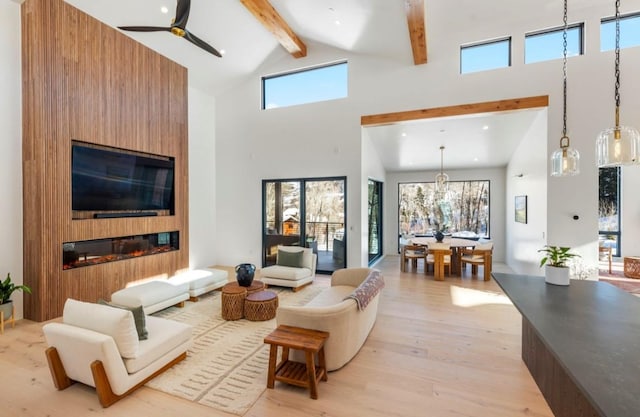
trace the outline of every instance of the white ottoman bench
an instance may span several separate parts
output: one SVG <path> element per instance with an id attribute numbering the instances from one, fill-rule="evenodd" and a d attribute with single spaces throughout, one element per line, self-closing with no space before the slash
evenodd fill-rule
<path id="1" fill-rule="evenodd" d="M 111 301 L 115 304 L 131 307 L 143 306 L 144 313 L 148 315 L 177 304 L 180 308 L 184 306 L 184 301 L 189 298 L 189 283 L 179 283 L 173 284 L 168 281 L 155 280 L 122 289 L 115 292 L 111 295 Z"/>
<path id="2" fill-rule="evenodd" d="M 203 269 L 199 269 L 191 270 L 181 273 L 169 278 L 169 282 L 175 285 L 187 283 L 188 285 L 189 300 L 194 302 L 198 300 L 198 296 L 222 287 L 228 283 L 228 273 L 226 270 L 222 270 L 210 268 L 205 268 Z"/>

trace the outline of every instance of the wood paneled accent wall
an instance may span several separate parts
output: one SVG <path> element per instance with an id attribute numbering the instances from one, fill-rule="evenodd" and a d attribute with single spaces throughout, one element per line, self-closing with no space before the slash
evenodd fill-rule
<path id="1" fill-rule="evenodd" d="M 114 29 L 89 16 L 61 0 L 26 0 L 22 5 L 23 161 L 24 283 L 32 287 L 33 295 L 25 295 L 25 318 L 42 321 L 60 316 L 66 299 L 70 297 L 94 302 L 99 298 L 109 299 L 111 293 L 131 282 L 163 274 L 170 275 L 188 266 L 188 157 L 187 70 Z M 158 217 L 72 220 L 71 199 L 71 140 L 78 140 L 109 146 L 174 157 L 176 162 L 175 179 L 175 215 Z M 170 231 L 179 230 L 180 251 L 62 271 L 62 246 L 64 242 Z"/>

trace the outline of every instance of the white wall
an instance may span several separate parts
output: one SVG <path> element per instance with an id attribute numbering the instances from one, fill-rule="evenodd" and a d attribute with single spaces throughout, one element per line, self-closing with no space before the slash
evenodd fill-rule
<path id="1" fill-rule="evenodd" d="M 23 284 L 22 194 L 22 166 L 21 85 L 21 68 L 20 5 L 14 2 L 4 1 L 0 3 L 0 61 L 3 65 L 0 69 L 0 124 L 3 135 L 0 141 L 0 181 L 2 192 L 0 200 L 0 229 L 4 242 L 0 251 L 0 279 L 5 280 L 7 272 L 11 273 L 12 281 L 17 284 Z M 23 297 L 21 292 L 17 292 L 12 296 L 16 309 L 16 318 L 23 318 Z"/>
<path id="2" fill-rule="evenodd" d="M 622 167 L 622 185 L 621 208 L 622 219 L 621 220 L 621 227 L 623 232 L 621 246 L 621 256 L 640 256 L 640 191 L 640 167 Z M 640 118 L 636 118 L 632 125 L 640 130 Z"/>
<path id="3" fill-rule="evenodd" d="M 387 186 L 385 179 L 386 174 L 380 158 L 370 139 L 367 129 L 362 129 L 362 152 L 361 156 L 362 170 L 361 187 L 362 191 L 361 206 L 361 252 L 360 265 L 367 265 L 369 257 L 368 250 L 368 180 L 372 179 L 383 183 L 382 207 L 383 213 L 383 218 L 386 211 L 385 191 Z M 382 246 L 383 254 L 387 251 L 384 240 L 384 229 Z"/>
<path id="4" fill-rule="evenodd" d="M 215 99 L 195 88 L 189 88 L 189 218 L 189 264 L 192 269 L 216 265 L 217 260 L 216 255 L 216 172 L 214 168 L 216 155 L 215 148 Z"/>
<path id="5" fill-rule="evenodd" d="M 408 62 L 397 62 L 366 56 L 352 55 L 320 45 L 310 44 L 308 57 L 298 60 L 288 57 L 261 67 L 249 81 L 217 98 L 218 120 L 217 126 L 218 218 L 218 236 L 226 245 L 220 252 L 220 262 L 232 264 L 244 260 L 259 261 L 260 239 L 261 179 L 307 176 L 348 175 L 348 223 L 359 230 L 349 230 L 348 264 L 353 267 L 361 259 L 363 215 L 361 193 L 353 184 L 363 184 L 360 154 L 360 117 L 364 115 L 530 96 L 549 95 L 546 153 L 537 163 L 542 164 L 558 146 L 562 123 L 562 60 L 525 65 L 523 61 L 525 32 L 560 25 L 561 18 L 523 16 L 519 19 L 502 19 L 499 24 L 489 22 L 473 27 L 459 28 L 430 48 L 428 64 L 416 66 Z M 577 248 L 590 263 L 597 259 L 597 169 L 595 165 L 595 139 L 599 131 L 613 122 L 613 52 L 599 53 L 599 19 L 612 14 L 611 5 L 592 7 L 578 3 L 569 12 L 570 21 L 586 21 L 586 55 L 569 58 L 569 91 L 568 116 L 570 141 L 582 154 L 582 173 L 578 177 L 551 179 L 547 182 L 547 213 L 546 240 L 551 244 L 558 242 Z M 347 99 L 265 111 L 260 111 L 260 74 L 271 74 L 345 58 L 349 60 L 349 95 Z M 466 75 L 458 74 L 459 44 L 505 36 L 513 35 L 512 67 Z M 640 47 L 622 50 L 623 89 L 622 118 L 640 126 L 640 78 L 633 75 L 640 66 Z M 640 0 L 624 3 L 623 12 L 640 10 Z M 529 258 L 530 254 L 514 253 L 510 259 Z M 387 175 L 386 189 L 393 187 L 393 180 Z M 509 169 L 514 172 L 524 170 L 512 164 Z M 570 218 L 574 213 L 581 217 L 577 222 Z M 532 247 L 544 243 L 536 240 Z M 252 168 L 242 170 L 249 163 Z"/>
<path id="6" fill-rule="evenodd" d="M 523 274 L 542 275 L 539 265 L 540 254 L 536 251 L 545 245 L 546 241 L 547 219 L 547 199 L 548 165 L 546 157 L 547 133 L 547 109 L 539 112 L 531 127 L 520 143 L 513 156 L 506 171 L 506 216 L 504 220 L 506 228 L 506 262 L 514 272 Z M 515 196 L 527 195 L 527 224 L 515 222 L 514 218 L 515 206 Z"/>
<path id="7" fill-rule="evenodd" d="M 505 262 L 505 168 L 492 168 L 490 169 L 456 170 L 444 169 L 450 181 L 481 180 L 490 180 L 490 237 L 494 244 L 493 260 L 497 262 Z M 384 226 L 385 254 L 398 254 L 398 183 L 433 181 L 438 171 L 415 171 L 413 172 L 395 172 L 387 173 L 387 185 L 385 193 L 385 203 Z"/>
<path id="8" fill-rule="evenodd" d="M 260 110 L 260 75 L 256 74 L 243 85 L 216 99 L 217 119 L 216 131 L 217 211 L 219 261 L 228 266 L 248 261 L 261 266 L 261 244 L 262 204 L 261 183 L 262 179 L 279 179 L 308 177 L 347 176 L 347 265 L 359 265 L 361 257 L 361 203 L 362 187 L 360 114 L 353 109 L 351 98 L 264 111 Z M 334 51 L 314 50 L 310 57 L 296 62 L 298 66 L 343 58 Z M 265 73 L 272 72 L 273 68 L 263 68 Z M 358 77 L 350 71 L 350 80 Z"/>

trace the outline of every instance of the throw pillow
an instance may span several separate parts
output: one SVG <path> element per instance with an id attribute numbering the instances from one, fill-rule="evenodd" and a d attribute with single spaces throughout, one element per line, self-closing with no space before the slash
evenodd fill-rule
<path id="1" fill-rule="evenodd" d="M 303 251 L 301 250 L 296 252 L 292 252 L 280 250 L 278 250 L 277 259 L 277 265 L 284 266 L 295 267 L 299 268 L 302 267 L 302 263 Z"/>
<path id="2" fill-rule="evenodd" d="M 148 339 L 148 332 L 146 329 L 146 317 L 142 306 L 132 307 L 123 306 L 111 303 L 103 299 L 99 299 L 97 304 L 101 304 L 113 307 L 131 311 L 133 315 L 136 328 L 138 335 L 138 340 L 144 340 Z"/>

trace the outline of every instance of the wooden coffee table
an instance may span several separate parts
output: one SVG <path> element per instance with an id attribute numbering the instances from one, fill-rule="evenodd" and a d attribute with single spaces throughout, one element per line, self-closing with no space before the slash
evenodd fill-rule
<path id="1" fill-rule="evenodd" d="M 244 302 L 244 316 L 247 320 L 254 321 L 264 321 L 272 319 L 275 317 L 278 304 L 278 297 L 276 293 L 271 291 L 259 291 L 247 295 Z"/>
<path id="2" fill-rule="evenodd" d="M 225 285 L 223 288 L 246 288 L 247 294 L 251 294 L 255 292 L 261 291 L 265 289 L 266 285 L 264 282 L 255 279 L 249 287 L 242 287 L 236 282 L 238 281 L 231 282 Z"/>
<path id="3" fill-rule="evenodd" d="M 275 380 L 310 389 L 310 396 L 313 400 L 318 398 L 318 380 L 327 381 L 327 375 L 324 350 L 324 344 L 329 336 L 328 332 L 306 329 L 290 326 L 281 325 L 264 339 L 265 343 L 270 344 L 270 350 L 267 388 L 274 388 Z M 289 360 L 289 349 L 296 349 L 304 351 L 306 360 L 305 364 Z M 276 366 L 278 346 L 282 347 L 281 362 Z M 315 364 L 315 354 L 318 354 L 318 365 Z"/>

